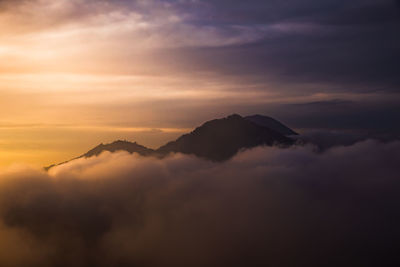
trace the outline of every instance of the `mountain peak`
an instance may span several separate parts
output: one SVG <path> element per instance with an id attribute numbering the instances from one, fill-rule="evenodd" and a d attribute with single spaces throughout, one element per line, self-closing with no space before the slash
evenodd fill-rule
<path id="1" fill-rule="evenodd" d="M 156 152 L 162 154 L 167 154 L 171 152 L 178 152 L 186 154 L 192 154 L 197 156 L 215 161 L 221 161 L 226 160 L 232 157 L 241 149 L 250 148 L 261 145 L 271 146 L 275 144 L 286 145 L 291 145 L 293 141 L 280 133 L 262 126 L 256 124 L 236 114 L 234 114 L 225 118 L 212 120 L 205 123 L 190 133 L 182 136 L 175 141 L 169 143 L 159 148 Z"/>

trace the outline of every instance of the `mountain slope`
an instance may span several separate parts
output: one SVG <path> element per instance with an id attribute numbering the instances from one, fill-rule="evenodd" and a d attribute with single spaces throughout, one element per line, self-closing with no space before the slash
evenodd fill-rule
<path id="1" fill-rule="evenodd" d="M 275 131 L 256 124 L 238 115 L 234 114 L 226 118 L 214 120 L 207 122 L 190 133 L 182 136 L 175 141 L 169 143 L 159 148 L 156 153 L 163 155 L 173 152 L 178 152 L 186 154 L 191 154 L 214 161 L 221 161 L 226 160 L 235 155 L 241 149 L 255 147 L 261 145 L 266 145 L 271 146 L 275 144 L 284 145 L 289 145 L 294 142 L 285 136 Z"/>
<path id="2" fill-rule="evenodd" d="M 275 131 L 284 135 L 298 135 L 297 133 L 280 122 L 270 117 L 261 115 L 251 115 L 253 116 L 249 116 L 245 117 L 245 119 L 250 121 L 261 126 L 271 129 Z"/>

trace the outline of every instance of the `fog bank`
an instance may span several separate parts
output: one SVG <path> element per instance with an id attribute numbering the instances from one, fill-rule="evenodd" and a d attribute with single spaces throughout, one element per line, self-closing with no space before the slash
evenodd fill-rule
<path id="1" fill-rule="evenodd" d="M 240 153 L 230 161 L 218 164 L 179 154 L 164 159 L 146 158 L 125 153 L 104 153 L 98 157 L 76 160 L 52 169 L 49 173 L 27 167 L 16 167 L 0 172 L 0 265 L 5 266 L 259 266 L 301 266 L 305 265 L 334 266 L 390 266 L 400 263 L 394 246 L 400 239 L 398 207 L 400 203 L 399 184 L 400 142 L 382 143 L 374 141 L 366 141 L 345 147 L 335 147 L 323 153 L 315 153 L 315 147 L 309 146 L 286 149 L 262 147 Z"/>

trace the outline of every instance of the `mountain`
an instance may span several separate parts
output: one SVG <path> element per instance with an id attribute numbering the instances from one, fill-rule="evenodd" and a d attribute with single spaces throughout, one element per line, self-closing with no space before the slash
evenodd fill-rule
<path id="1" fill-rule="evenodd" d="M 214 161 L 221 161 L 226 160 L 232 157 L 241 149 L 250 148 L 262 145 L 272 146 L 276 144 L 285 146 L 293 144 L 293 140 L 273 130 L 254 123 L 236 114 L 222 119 L 217 119 L 207 122 L 190 133 L 180 137 L 175 141 L 169 143 L 159 148 L 156 152 L 162 155 L 168 154 L 172 152 L 178 152 L 186 154 L 191 154 Z"/>
<path id="2" fill-rule="evenodd" d="M 298 135 L 297 133 L 280 122 L 270 117 L 261 115 L 251 115 L 253 116 L 248 116 L 244 118 L 254 123 L 259 125 L 273 130 L 284 135 Z"/>
<path id="3" fill-rule="evenodd" d="M 225 118 L 212 120 L 205 123 L 190 133 L 181 136 L 175 141 L 170 142 L 156 150 L 150 149 L 136 143 L 121 140 L 108 144 L 101 144 L 84 154 L 74 159 L 85 158 L 99 155 L 105 151 L 113 152 L 120 151 L 126 151 L 130 153 L 137 153 L 143 156 L 152 156 L 163 157 L 171 153 L 177 152 L 185 154 L 190 154 L 213 161 L 223 161 L 228 159 L 235 155 L 239 150 L 244 149 L 251 148 L 262 145 L 271 146 L 275 145 L 284 146 L 289 146 L 295 141 L 285 136 L 286 133 L 297 134 L 277 121 L 268 117 L 257 115 L 243 118 L 239 115 L 235 114 Z M 55 166 L 62 164 L 52 165 L 45 168 L 47 170 Z"/>
<path id="4" fill-rule="evenodd" d="M 130 153 L 137 153 L 143 156 L 149 156 L 154 154 L 154 150 L 150 149 L 138 144 L 135 141 L 134 143 L 127 141 L 117 140 L 119 141 L 114 141 L 113 143 L 107 144 L 100 144 L 86 153 L 76 158 L 72 159 L 73 160 L 81 158 L 87 158 L 100 155 L 101 153 L 106 151 L 113 152 L 122 151 L 126 151 Z M 46 171 L 56 166 L 66 163 L 70 162 L 68 161 L 58 164 L 54 164 L 44 168 Z"/>
<path id="5" fill-rule="evenodd" d="M 107 151 L 111 152 L 122 151 L 126 151 L 130 153 L 137 153 L 143 156 L 148 156 L 153 154 L 154 150 L 150 149 L 138 144 L 135 141 L 134 143 L 126 141 L 119 140 L 109 144 L 101 144 L 79 157 L 79 158 L 86 157 L 99 156 L 102 152 Z"/>

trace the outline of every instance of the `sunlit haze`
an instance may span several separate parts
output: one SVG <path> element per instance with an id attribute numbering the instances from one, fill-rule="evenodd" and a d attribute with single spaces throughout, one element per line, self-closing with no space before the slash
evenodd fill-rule
<path id="1" fill-rule="evenodd" d="M 392 110 L 398 100 L 397 88 L 398 76 L 390 68 L 396 61 L 390 51 L 397 51 L 399 40 L 395 35 L 398 19 L 397 7 L 390 7 L 392 1 L 383 1 L 381 13 L 388 18 L 381 22 L 377 17 L 375 26 L 364 22 L 364 14 L 350 18 L 355 7 L 331 3 L 324 7 L 321 3 L 319 13 L 315 10 L 294 2 L 286 6 L 275 1 L 268 6 L 260 1 L 245 6 L 239 2 L 186 0 L 176 1 L 148 0 L 144 1 L 68 0 L 4 1 L 0 2 L 0 166 L 22 161 L 39 165 L 68 159 L 99 143 L 120 139 L 133 140 L 150 147 L 155 148 L 213 117 L 222 117 L 234 112 L 246 115 L 252 113 L 268 113 L 289 122 L 296 128 L 310 128 L 305 118 L 316 113 L 314 106 L 289 112 L 287 107 L 320 103 L 331 117 L 339 116 L 348 103 L 353 103 L 350 111 L 360 114 L 384 107 L 383 115 Z M 357 1 L 360 9 L 369 12 L 375 1 Z M 336 22 L 335 12 L 348 15 L 342 24 Z M 385 45 L 378 42 L 379 36 L 385 36 L 388 40 Z"/>

